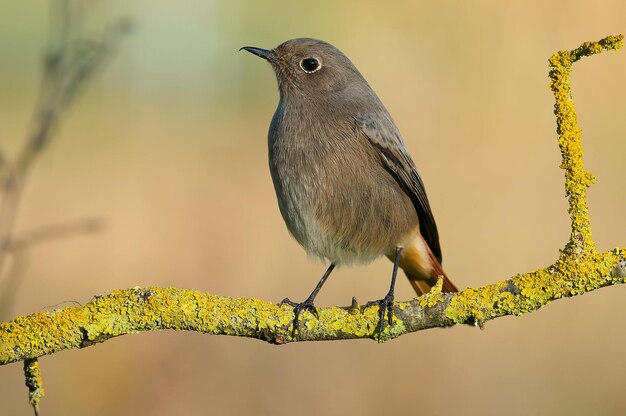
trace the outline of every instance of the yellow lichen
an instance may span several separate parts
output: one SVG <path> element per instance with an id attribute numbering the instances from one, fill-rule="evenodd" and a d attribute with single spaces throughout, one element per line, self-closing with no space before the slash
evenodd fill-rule
<path id="1" fill-rule="evenodd" d="M 33 408 L 37 416 L 39 409 L 39 404 L 41 399 L 44 395 L 44 390 L 42 386 L 42 380 L 38 361 L 35 357 L 34 359 L 26 359 L 24 362 L 25 383 L 29 391 L 29 403 Z"/>
<path id="2" fill-rule="evenodd" d="M 605 50 L 617 50 L 623 46 L 623 35 L 607 37 L 597 42 L 585 42 L 579 48 L 569 51 L 561 51 L 553 55 L 549 60 L 551 69 L 549 75 L 551 80 L 550 87 L 553 92 L 555 99 L 554 111 L 557 119 L 557 131 L 559 135 L 559 144 L 563 160 L 561 167 L 566 170 L 565 180 L 565 187 L 569 205 L 568 211 L 570 215 L 572 226 L 572 230 L 569 242 L 563 251 L 563 255 L 571 255 L 582 256 L 595 254 L 595 247 L 592 238 L 589 214 L 586 199 L 586 190 L 595 180 L 594 176 L 584 170 L 581 130 L 578 125 L 577 117 L 572 97 L 570 79 L 572 64 L 584 56 L 590 56 Z"/>
<path id="3" fill-rule="evenodd" d="M 443 279 L 439 278 L 435 286 L 427 293 L 419 298 L 421 307 L 434 307 L 438 303 L 442 302 L 445 300 L 442 294 L 443 286 Z"/>

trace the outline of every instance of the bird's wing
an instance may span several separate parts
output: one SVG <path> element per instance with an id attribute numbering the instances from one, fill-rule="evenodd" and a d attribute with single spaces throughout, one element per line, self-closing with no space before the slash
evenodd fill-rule
<path id="1" fill-rule="evenodd" d="M 385 113 L 370 113 L 360 115 L 356 117 L 357 128 L 362 131 L 379 153 L 384 165 L 411 199 L 417 212 L 420 228 L 420 232 L 436 259 L 441 263 L 442 257 L 437 227 L 429 204 L 424 185 L 410 156 L 407 151 L 399 132 L 390 116 Z"/>

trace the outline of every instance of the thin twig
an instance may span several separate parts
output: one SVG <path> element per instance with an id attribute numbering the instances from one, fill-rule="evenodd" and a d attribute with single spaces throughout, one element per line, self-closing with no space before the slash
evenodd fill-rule
<path id="1" fill-rule="evenodd" d="M 14 238 L 12 244 L 9 248 L 10 251 L 17 250 L 39 244 L 77 236 L 81 236 L 100 232 L 103 228 L 103 221 L 98 218 L 89 218 L 64 223 L 48 225 L 35 228 L 22 233 L 18 236 Z"/>
<path id="2" fill-rule="evenodd" d="M 95 233 L 100 231 L 103 226 L 101 220 L 93 218 L 51 225 L 36 228 L 23 233 L 12 239 L 12 243 L 8 250 L 12 256 L 9 268 L 4 279 L 0 283 L 0 321 L 8 319 L 16 300 L 19 289 L 28 266 L 28 254 L 31 247 L 38 244 L 50 242 L 75 236 Z"/>
<path id="3" fill-rule="evenodd" d="M 87 37 L 80 31 L 75 34 L 74 27 L 82 28 L 83 16 L 76 10 L 76 4 L 68 0 L 58 0 L 52 10 L 51 27 L 53 32 L 46 50 L 37 108 L 34 116 L 32 133 L 28 137 L 13 164 L 0 163 L 2 203 L 0 207 L 0 277 L 4 275 L 7 257 L 19 241 L 14 241 L 13 233 L 22 194 L 28 175 L 32 169 L 37 158 L 51 141 L 61 114 L 72 103 L 81 89 L 107 61 L 117 47 L 121 37 L 132 28 L 129 19 L 120 19 L 112 23 L 104 32 L 101 39 L 95 40 Z M 7 311 L 8 297 L 14 297 L 14 291 L 0 291 L 0 309 Z M 20 285 L 6 280 L 10 278 L 19 279 L 18 275 L 11 273 L 4 281 L 4 287 L 16 288 Z"/>

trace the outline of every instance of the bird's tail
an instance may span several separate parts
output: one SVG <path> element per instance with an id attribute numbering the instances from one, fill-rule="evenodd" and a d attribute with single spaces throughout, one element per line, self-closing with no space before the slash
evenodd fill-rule
<path id="1" fill-rule="evenodd" d="M 400 266 L 404 271 L 410 283 L 416 292 L 418 296 L 429 292 L 432 287 L 435 286 L 439 278 L 443 278 L 443 292 L 458 292 L 458 290 L 445 273 L 441 265 L 420 235 L 413 243 L 402 250 L 400 257 Z M 393 262 L 393 256 L 389 257 Z"/>

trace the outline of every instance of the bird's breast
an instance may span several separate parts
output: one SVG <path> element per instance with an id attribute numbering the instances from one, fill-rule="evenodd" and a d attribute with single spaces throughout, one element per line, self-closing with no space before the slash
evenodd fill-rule
<path id="1" fill-rule="evenodd" d="M 337 263 L 363 263 L 393 251 L 399 241 L 415 233 L 417 218 L 412 202 L 381 163 L 380 157 L 368 140 L 357 132 L 353 118 L 331 113 L 328 117 L 312 117 L 311 112 L 293 110 L 279 106 L 270 126 L 268 145 L 270 169 L 281 213 L 290 232 L 310 254 Z"/>

